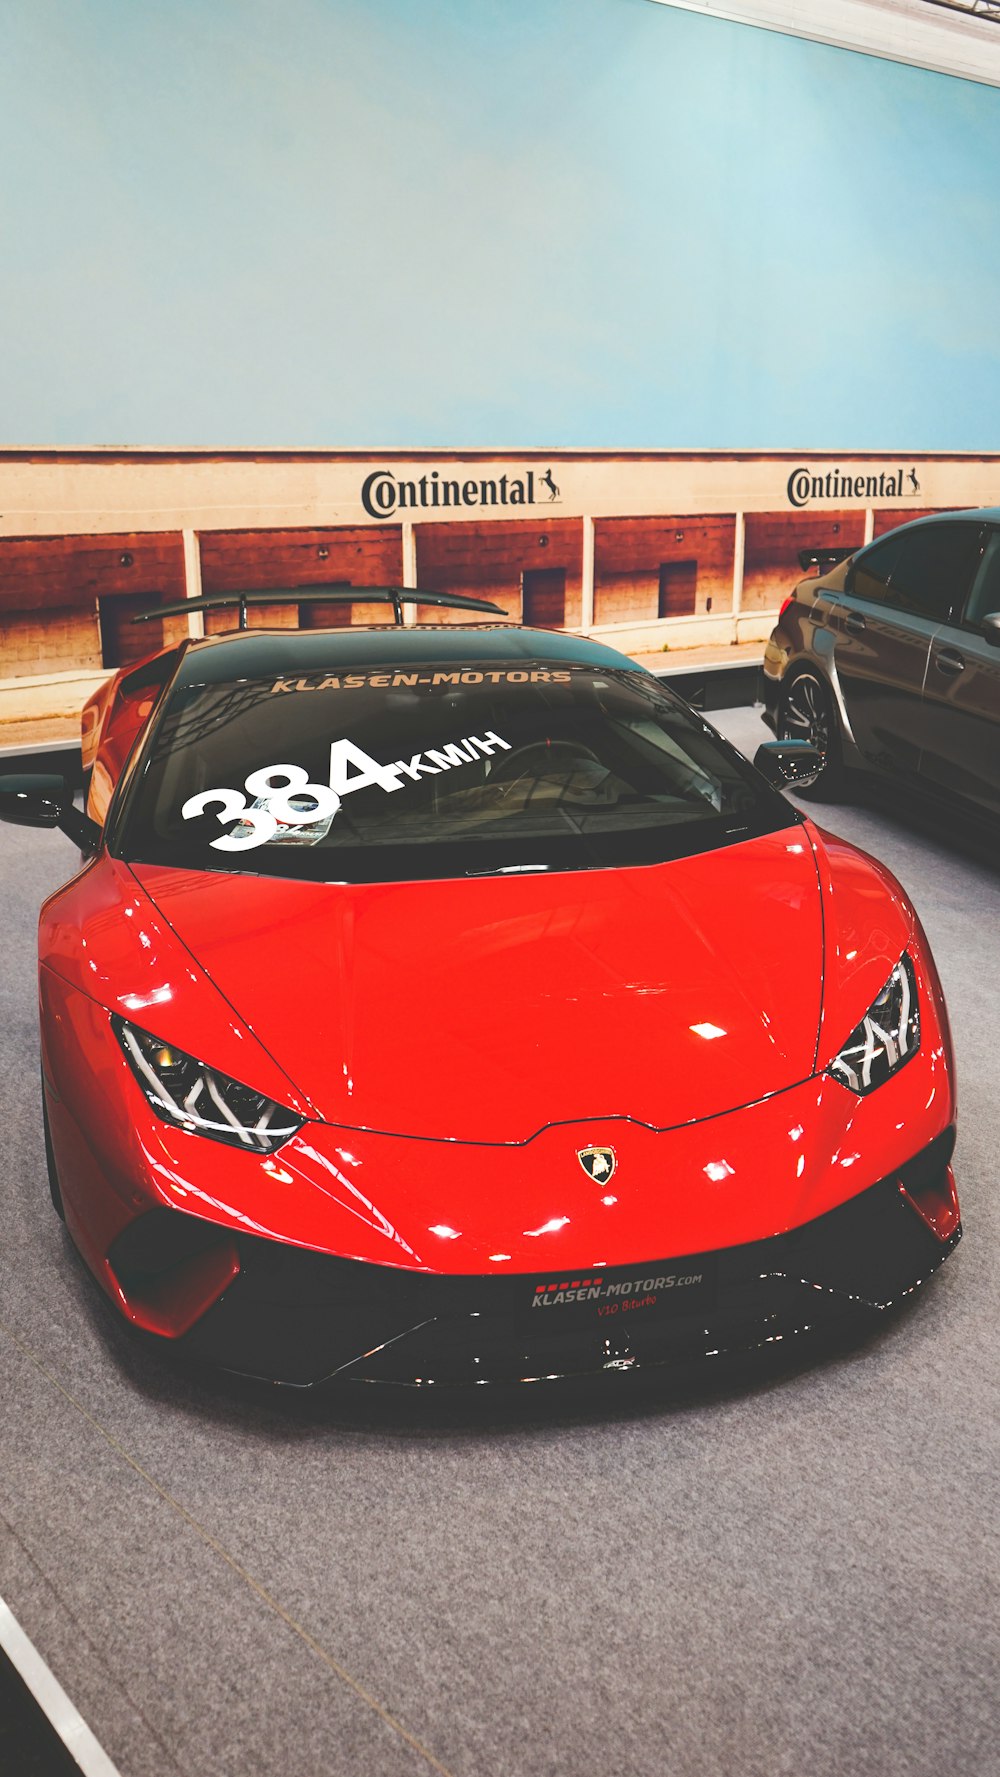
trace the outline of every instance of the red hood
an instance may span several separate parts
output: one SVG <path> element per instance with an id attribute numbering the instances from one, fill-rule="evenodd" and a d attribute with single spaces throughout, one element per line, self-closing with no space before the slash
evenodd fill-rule
<path id="1" fill-rule="evenodd" d="M 817 868 L 804 830 L 790 828 L 728 849 L 658 866 L 513 878 L 344 886 L 136 865 L 134 874 L 204 970 L 325 1121 L 346 1126 L 475 1142 L 519 1142 L 554 1122 L 619 1115 L 664 1128 L 746 1104 L 803 1079 L 813 1070 L 820 1015 L 823 935 Z"/>

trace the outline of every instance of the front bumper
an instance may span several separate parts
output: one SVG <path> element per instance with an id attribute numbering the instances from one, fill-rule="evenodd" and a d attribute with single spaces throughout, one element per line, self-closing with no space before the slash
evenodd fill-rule
<path id="1" fill-rule="evenodd" d="M 308 1122 L 275 1156 L 250 1155 L 166 1125 L 146 1105 L 102 1009 L 43 970 L 43 1054 L 50 1129 L 69 1233 L 119 1313 L 149 1335 L 228 1369 L 305 1387 L 333 1378 L 409 1383 L 502 1381 L 633 1367 L 750 1348 L 832 1319 L 883 1311 L 935 1270 L 960 1233 L 950 1166 L 954 1108 L 949 1042 L 939 988 L 918 933 L 913 942 L 923 1016 L 920 1053 L 876 1092 L 858 1099 L 826 1074 L 718 1116 L 660 1131 L 619 1116 L 548 1126 L 523 1143 L 487 1144 L 393 1136 Z M 611 1191 L 584 1177 L 578 1155 L 592 1145 L 610 1145 L 618 1160 Z"/>
<path id="2" fill-rule="evenodd" d="M 583 1275 L 449 1276 L 340 1259 L 244 1234 L 235 1239 L 238 1273 L 173 1349 L 228 1370 L 302 1388 L 340 1380 L 415 1386 L 506 1383 L 684 1363 L 764 1347 L 812 1330 L 876 1316 L 899 1304 L 937 1269 L 962 1236 L 949 1160 L 954 1137 L 950 1129 L 900 1171 L 794 1231 L 720 1251 L 614 1267 Z M 133 1225 L 115 1262 L 137 1279 L 145 1253 L 162 1255 L 170 1249 L 163 1224 L 193 1221 L 161 1209 Z M 197 1223 L 207 1241 L 220 1241 L 220 1230 Z"/>

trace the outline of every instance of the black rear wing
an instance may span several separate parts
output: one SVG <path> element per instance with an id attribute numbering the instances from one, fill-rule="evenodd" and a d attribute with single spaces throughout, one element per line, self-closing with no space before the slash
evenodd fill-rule
<path id="1" fill-rule="evenodd" d="M 414 604 L 461 609 L 483 615 L 507 617 L 508 613 L 494 603 L 458 594 L 444 593 L 412 587 L 383 587 L 329 585 L 308 585 L 296 588 L 281 588 L 213 594 L 154 606 L 130 619 L 134 623 L 199 611 L 239 607 L 239 628 L 246 631 L 249 607 L 265 605 L 314 603 L 319 604 L 382 603 L 393 606 L 396 625 L 403 625 L 403 604 Z"/>
<path id="2" fill-rule="evenodd" d="M 857 547 L 823 547 L 805 548 L 798 552 L 798 559 L 800 566 L 804 572 L 813 567 L 817 568 L 820 573 L 825 572 L 856 553 Z"/>

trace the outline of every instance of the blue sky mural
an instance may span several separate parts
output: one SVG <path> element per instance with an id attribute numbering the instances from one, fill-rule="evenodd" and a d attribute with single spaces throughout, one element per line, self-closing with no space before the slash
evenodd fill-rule
<path id="1" fill-rule="evenodd" d="M 1000 90 L 634 0 L 186 0 L 36 0 L 5 11 L 1 88 L 0 443 L 316 447 L 396 445 L 1000 449 Z"/>

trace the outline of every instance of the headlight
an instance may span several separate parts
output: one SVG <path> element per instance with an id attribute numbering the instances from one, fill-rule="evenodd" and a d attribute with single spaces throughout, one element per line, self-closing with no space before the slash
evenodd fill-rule
<path id="1" fill-rule="evenodd" d="M 303 1119 L 270 1099 L 115 1015 L 112 1026 L 147 1100 L 157 1116 L 179 1128 L 258 1153 L 272 1153 L 301 1128 Z"/>
<path id="2" fill-rule="evenodd" d="M 842 1084 L 859 1095 L 866 1095 L 883 1083 L 917 1053 L 920 1040 L 919 1008 L 914 970 L 909 955 L 905 952 L 863 1020 L 854 1030 L 827 1071 Z"/>

